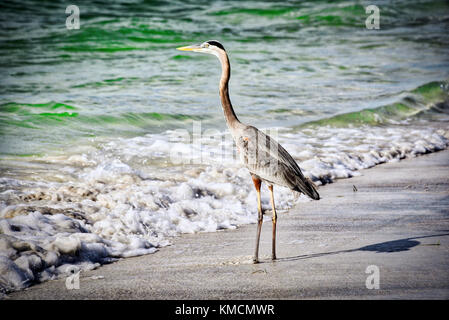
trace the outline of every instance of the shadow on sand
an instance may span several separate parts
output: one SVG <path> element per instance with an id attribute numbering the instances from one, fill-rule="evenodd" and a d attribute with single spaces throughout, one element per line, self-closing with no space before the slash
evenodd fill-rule
<path id="1" fill-rule="evenodd" d="M 374 244 L 354 249 L 336 251 L 312 254 L 293 256 L 294 257 L 279 258 L 275 261 L 283 262 L 281 261 L 292 261 L 296 260 L 313 258 L 318 257 L 329 255 L 359 251 L 370 251 L 378 253 L 389 253 L 396 252 L 407 251 L 421 243 L 415 239 L 419 239 L 435 237 L 448 236 L 449 233 L 445 233 L 443 234 L 439 234 L 424 236 L 407 238 L 379 243 Z"/>

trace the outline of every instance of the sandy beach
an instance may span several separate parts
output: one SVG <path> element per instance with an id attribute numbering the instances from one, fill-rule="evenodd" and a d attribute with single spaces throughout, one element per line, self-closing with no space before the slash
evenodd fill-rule
<path id="1" fill-rule="evenodd" d="M 261 263 L 255 265 L 251 263 L 255 237 L 255 225 L 246 225 L 234 230 L 186 235 L 171 240 L 173 244 L 153 254 L 123 260 L 80 274 L 80 289 L 67 290 L 64 277 L 33 286 L 25 290 L 9 294 L 5 299 L 449 299 L 449 221 L 448 217 L 449 199 L 449 151 L 446 150 L 394 163 L 389 163 L 361 171 L 361 175 L 350 179 L 344 179 L 320 188 L 322 200 L 299 204 L 288 212 L 278 214 L 278 261 L 270 261 L 271 239 L 270 211 L 266 213 L 261 239 Z M 375 265 L 379 271 L 379 289 L 368 289 L 366 285 L 368 275 L 366 267 Z"/>

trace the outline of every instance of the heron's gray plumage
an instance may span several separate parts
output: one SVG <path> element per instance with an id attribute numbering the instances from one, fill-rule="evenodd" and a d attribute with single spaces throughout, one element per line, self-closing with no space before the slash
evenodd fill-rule
<path id="1" fill-rule="evenodd" d="M 319 195 L 313 182 L 304 176 L 299 166 L 290 154 L 276 141 L 261 131 L 252 126 L 241 124 L 243 125 L 230 129 L 239 150 L 241 160 L 251 173 L 259 177 L 264 181 L 289 188 L 295 191 L 303 193 L 315 200 L 319 200 Z"/>

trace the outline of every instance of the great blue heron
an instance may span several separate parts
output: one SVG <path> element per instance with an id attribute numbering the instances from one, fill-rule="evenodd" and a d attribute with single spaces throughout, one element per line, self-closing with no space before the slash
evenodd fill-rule
<path id="1" fill-rule="evenodd" d="M 299 166 L 289 153 L 279 144 L 276 141 L 254 127 L 241 123 L 238 119 L 233 109 L 229 96 L 228 84 L 230 77 L 230 65 L 228 56 L 222 44 L 214 40 L 204 42 L 200 45 L 194 45 L 177 48 L 182 51 L 189 51 L 212 54 L 216 56 L 220 60 L 222 68 L 222 73 L 219 86 L 219 92 L 224 113 L 228 127 L 238 148 L 241 160 L 248 169 L 252 177 L 253 182 L 257 192 L 258 214 L 258 220 L 255 251 L 253 260 L 254 264 L 259 262 L 258 257 L 260 235 L 263 219 L 263 214 L 261 204 L 260 189 L 262 181 L 266 183 L 270 191 L 270 199 L 272 207 L 272 260 L 276 260 L 276 224 L 277 216 L 275 206 L 273 191 L 273 184 L 287 187 L 297 192 L 303 193 L 315 200 L 319 200 L 320 197 L 313 182 L 304 176 Z"/>

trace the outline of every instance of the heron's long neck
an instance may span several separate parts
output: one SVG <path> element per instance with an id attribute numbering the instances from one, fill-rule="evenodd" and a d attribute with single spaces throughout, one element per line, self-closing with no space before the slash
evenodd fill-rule
<path id="1" fill-rule="evenodd" d="M 232 128 L 236 126 L 236 124 L 240 123 L 233 109 L 229 96 L 228 84 L 230 77 L 230 65 L 228 57 L 226 53 L 222 53 L 219 57 L 222 67 L 222 73 L 220 81 L 219 91 L 222 105 L 224 113 L 228 127 Z"/>

